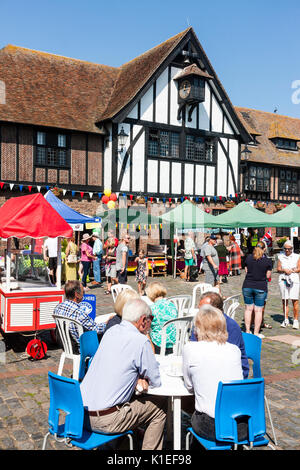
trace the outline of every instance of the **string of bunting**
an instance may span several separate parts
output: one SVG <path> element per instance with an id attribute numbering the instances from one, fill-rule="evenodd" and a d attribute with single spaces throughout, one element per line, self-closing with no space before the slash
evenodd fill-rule
<path id="1" fill-rule="evenodd" d="M 14 189 L 23 192 L 27 190 L 30 194 L 34 189 L 39 192 L 43 189 L 49 190 L 50 189 L 55 193 L 65 195 L 70 192 L 74 198 L 78 193 L 82 199 L 86 194 L 91 199 L 96 196 L 102 203 L 107 205 L 108 209 L 114 209 L 119 197 L 128 198 L 130 201 L 140 203 L 138 204 L 157 203 L 161 202 L 164 204 L 168 202 L 169 204 L 181 202 L 188 200 L 198 203 L 213 203 L 223 204 L 229 208 L 242 201 L 250 201 L 239 193 L 231 194 L 227 197 L 221 196 L 190 196 L 168 197 L 145 196 L 132 194 L 124 192 L 120 193 L 118 192 L 114 193 L 109 189 L 105 189 L 103 193 L 99 192 L 96 192 L 67 189 L 55 187 L 48 185 L 27 185 L 4 182 L 0 182 L 0 189 L 2 190 L 7 188 L 8 186 L 11 191 Z M 261 201 L 251 200 L 257 208 L 263 208 L 272 202 L 266 201 Z M 286 207 L 286 204 L 282 204 L 282 207 Z"/>

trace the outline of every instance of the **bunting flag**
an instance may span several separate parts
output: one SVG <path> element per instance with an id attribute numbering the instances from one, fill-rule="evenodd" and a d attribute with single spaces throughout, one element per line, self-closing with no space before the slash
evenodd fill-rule
<path id="1" fill-rule="evenodd" d="M 236 193 L 225 196 L 216 196 L 188 195 L 175 197 L 169 196 L 160 197 L 149 195 L 144 197 L 144 202 L 146 206 L 148 202 L 153 203 L 161 203 L 166 204 L 168 201 L 170 205 L 174 202 L 176 204 L 185 200 L 196 201 L 196 203 L 202 202 L 203 204 L 212 202 L 217 203 L 225 203 L 228 201 L 233 201 L 237 202 L 240 200 L 248 200 L 240 194 Z M 35 188 L 39 193 L 43 187 L 48 191 L 50 189 L 60 191 L 65 196 L 68 191 L 70 191 L 73 197 L 78 193 L 79 193 L 82 199 L 86 193 L 91 200 L 97 194 L 100 200 L 102 199 L 103 193 L 99 192 L 88 192 L 58 188 L 52 188 L 48 185 L 44 186 L 38 185 L 39 186 L 18 184 L 19 190 L 22 192 L 25 187 L 31 193 Z M 116 192 L 114 201 L 118 201 L 119 197 L 129 198 L 133 202 L 142 195 L 140 193 L 138 196 L 133 194 Z M 3 189 L 7 185 L 10 189 L 12 191 L 16 184 L 2 181 L 0 184 L 0 189 Z M 270 202 L 265 201 L 267 206 Z M 137 201 L 140 205 L 140 201 Z"/>

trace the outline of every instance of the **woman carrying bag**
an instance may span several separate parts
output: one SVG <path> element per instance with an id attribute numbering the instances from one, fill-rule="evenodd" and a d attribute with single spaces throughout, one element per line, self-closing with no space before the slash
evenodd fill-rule
<path id="1" fill-rule="evenodd" d="M 91 238 L 91 236 L 87 233 L 86 232 L 83 236 L 81 246 L 81 258 L 80 260 L 83 266 L 83 270 L 82 283 L 84 287 L 85 290 L 89 290 L 89 289 L 86 284 L 87 284 L 87 277 L 89 273 L 91 265 L 91 262 L 96 258 L 93 254 L 93 250 L 89 243 Z"/>
<path id="2" fill-rule="evenodd" d="M 66 281 L 77 280 L 77 275 L 78 253 L 78 248 L 74 241 L 74 237 L 72 237 L 68 239 L 68 242 L 66 252 L 65 264 L 66 270 Z"/>

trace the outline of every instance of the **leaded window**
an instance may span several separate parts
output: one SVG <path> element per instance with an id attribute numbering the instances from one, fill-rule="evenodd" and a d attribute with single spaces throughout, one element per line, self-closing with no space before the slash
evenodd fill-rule
<path id="1" fill-rule="evenodd" d="M 162 130 L 151 129 L 149 130 L 148 149 L 148 155 L 154 157 L 168 157 L 179 158 L 179 151 L 180 137 L 179 133 Z"/>
<path id="2" fill-rule="evenodd" d="M 215 146 L 213 141 L 207 140 L 205 138 L 192 135 L 187 135 L 186 138 L 185 152 L 185 156 L 187 160 L 194 160 L 208 162 L 213 162 L 215 154 Z"/>
<path id="3" fill-rule="evenodd" d="M 45 167 L 45 166 L 52 167 L 66 167 L 69 165 L 68 158 L 68 142 L 67 135 L 48 132 L 44 132 L 38 131 L 36 137 L 36 146 L 35 165 Z"/>
<path id="4" fill-rule="evenodd" d="M 250 165 L 246 170 L 244 174 L 244 190 L 247 191 L 270 192 L 270 169 L 267 167 L 258 166 Z"/>
<path id="5" fill-rule="evenodd" d="M 299 193 L 298 182 L 298 173 L 297 171 L 281 169 L 279 173 L 279 192 L 282 194 L 297 194 Z"/>

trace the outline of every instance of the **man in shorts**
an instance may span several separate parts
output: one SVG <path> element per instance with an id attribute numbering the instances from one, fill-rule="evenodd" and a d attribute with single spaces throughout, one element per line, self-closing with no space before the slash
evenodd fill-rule
<path id="1" fill-rule="evenodd" d="M 218 254 L 215 248 L 216 242 L 216 236 L 212 233 L 208 242 L 202 250 L 203 254 L 203 263 L 202 267 L 204 271 L 205 275 L 205 282 L 212 285 L 212 286 L 216 286 L 218 282 L 218 275 L 219 261 Z"/>

